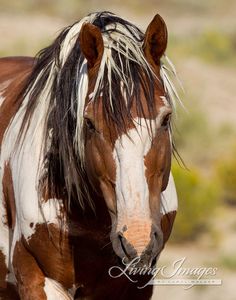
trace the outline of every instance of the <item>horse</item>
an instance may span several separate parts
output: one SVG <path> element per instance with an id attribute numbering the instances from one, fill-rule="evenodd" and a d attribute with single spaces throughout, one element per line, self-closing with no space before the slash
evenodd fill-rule
<path id="1" fill-rule="evenodd" d="M 174 181 L 170 171 L 172 154 L 174 150 L 171 116 L 175 106 L 176 93 L 167 71 L 172 67 L 165 57 L 167 42 L 167 29 L 164 21 L 158 13 L 148 26 L 145 33 L 130 22 L 106 11 L 90 14 L 62 31 L 51 45 L 44 49 L 35 57 L 5 57 L 0 60 L 0 226 L 0 299 L 23 299 L 27 300 L 46 299 L 150 299 L 153 291 L 153 285 L 146 285 L 142 290 L 125 275 L 114 278 L 109 273 L 111 266 L 119 266 L 124 269 L 129 263 L 138 258 L 137 266 L 141 268 L 154 266 L 171 233 L 177 209 L 177 199 Z M 138 283 L 146 284 L 151 275 L 137 274 Z"/>

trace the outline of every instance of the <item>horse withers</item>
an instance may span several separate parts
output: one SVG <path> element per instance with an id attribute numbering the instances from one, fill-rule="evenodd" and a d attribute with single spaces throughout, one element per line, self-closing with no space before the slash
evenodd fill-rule
<path id="1" fill-rule="evenodd" d="M 153 267 L 171 232 L 177 208 L 177 200 L 173 178 L 170 173 L 172 150 L 171 125 L 170 121 L 175 93 L 162 60 L 167 44 L 167 29 L 162 17 L 156 15 L 144 34 L 134 25 L 109 12 L 93 13 L 65 29 L 50 46 L 42 50 L 36 58 L 18 57 L 0 59 L 0 181 L 0 293 L 1 299 L 151 299 L 153 286 L 149 285 L 141 289 L 124 275 L 113 279 L 108 273 L 112 266 L 125 266 L 138 258 L 137 267 L 142 268 Z M 145 285 L 151 276 L 137 275 L 138 282 Z"/>

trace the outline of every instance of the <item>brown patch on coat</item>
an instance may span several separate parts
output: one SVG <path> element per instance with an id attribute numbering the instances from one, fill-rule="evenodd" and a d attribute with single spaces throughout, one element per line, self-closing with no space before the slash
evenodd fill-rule
<path id="1" fill-rule="evenodd" d="M 28 300 L 34 299 L 35 300 L 46 300 L 47 297 L 44 291 L 45 277 L 37 262 L 33 256 L 28 252 L 23 244 L 23 240 L 16 242 L 13 257 L 13 266 L 15 275 L 17 280 L 18 290 L 21 299 Z"/>
<path id="2" fill-rule="evenodd" d="M 1 250 L 0 252 L 0 289 L 6 288 L 6 277 L 8 273 L 8 269 L 5 262 L 6 257 L 5 256 Z"/>
<path id="3" fill-rule="evenodd" d="M 177 212 L 175 210 L 164 215 L 161 220 L 161 228 L 163 232 L 164 242 L 165 244 L 168 239 L 169 239 L 172 229 L 176 215 Z"/>
<path id="4" fill-rule="evenodd" d="M 15 223 L 16 210 L 15 203 L 15 198 L 13 185 L 12 174 L 9 162 L 6 162 L 5 164 L 3 178 L 2 185 L 3 183 L 3 193 L 4 201 L 6 212 L 6 219 L 5 226 L 6 224 L 9 228 L 14 229 Z"/>
<path id="5" fill-rule="evenodd" d="M 6 214 L 6 224 L 9 228 L 13 229 L 15 224 L 15 200 L 13 186 L 12 176 L 10 167 L 9 163 L 6 163 L 4 169 L 2 184 L 3 186 L 3 202 L 5 206 Z M 9 272 L 5 262 L 5 256 L 0 250 L 0 299 L 9 300 L 17 300 L 19 299 L 19 295 L 17 293 L 16 288 L 13 284 L 9 283 L 6 281 L 6 277 Z"/>
<path id="6" fill-rule="evenodd" d="M 17 292 L 16 287 L 15 285 L 10 283 L 6 283 L 6 288 L 2 289 L 0 286 L 0 299 L 3 300 L 20 300 L 20 298 Z"/>
<path id="7" fill-rule="evenodd" d="M 2 140 L 5 132 L 12 118 L 16 113 L 23 102 L 23 98 L 18 96 L 24 87 L 27 82 L 27 78 L 32 70 L 35 60 L 31 58 L 6 58 L 4 59 L 0 59 L 0 84 L 3 84 L 5 81 L 12 80 L 11 82 L 4 91 L 1 97 L 5 98 L 0 108 L 0 119 L 1 123 L 0 132 L 0 150 L 1 148 Z"/>
<path id="8" fill-rule="evenodd" d="M 35 61 L 35 59 L 30 57 L 6 57 L 4 58 L 0 58 L 0 71 L 1 69 L 0 76 L 0 81 L 1 83 L 5 81 L 14 79 L 15 76 L 21 73 L 25 70 L 30 68 L 34 65 Z"/>
<path id="9" fill-rule="evenodd" d="M 60 283 L 64 287 L 68 289 L 73 286 L 74 276 L 72 250 L 67 234 L 63 230 L 58 228 L 53 224 L 37 224 L 35 228 L 35 232 L 30 238 L 27 242 L 26 246 L 29 251 L 34 254 L 34 256 L 39 264 L 41 269 L 46 276 L 55 280 Z"/>
<path id="10" fill-rule="evenodd" d="M 11 82 L 13 80 L 10 79 L 6 81 L 5 81 L 2 83 L 0 83 L 0 97 L 3 92 L 8 86 Z"/>

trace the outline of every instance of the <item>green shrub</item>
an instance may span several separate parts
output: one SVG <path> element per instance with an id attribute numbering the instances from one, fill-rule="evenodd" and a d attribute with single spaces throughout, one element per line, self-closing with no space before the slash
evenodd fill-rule
<path id="1" fill-rule="evenodd" d="M 228 204 L 232 205 L 236 205 L 236 147 L 234 147 L 232 153 L 226 158 L 221 160 L 217 167 L 217 171 L 218 177 L 222 187 L 222 197 L 224 201 Z"/>
<path id="2" fill-rule="evenodd" d="M 178 150 L 185 160 L 187 165 L 192 164 L 196 165 L 205 169 L 207 164 L 211 161 L 213 155 L 215 139 L 214 138 L 214 134 L 207 118 L 207 116 L 198 103 L 194 99 L 188 102 L 189 107 L 187 112 L 181 110 L 177 111 L 177 116 L 176 125 L 174 129 L 174 138 L 176 146 Z"/>
<path id="3" fill-rule="evenodd" d="M 214 30 L 209 30 L 205 32 L 200 36 L 198 46 L 196 50 L 198 51 L 199 55 L 208 61 L 213 62 L 228 62 L 234 59 L 235 53 L 233 45 L 233 42 L 230 36 L 224 33 Z"/>
<path id="4" fill-rule="evenodd" d="M 225 268 L 230 269 L 228 270 L 236 271 L 236 257 L 234 256 L 224 256 L 220 257 L 220 259 L 219 264 Z"/>
<path id="5" fill-rule="evenodd" d="M 172 235 L 172 242 L 179 242 L 197 239 L 201 233 L 205 231 L 210 230 L 210 220 L 214 213 L 214 209 L 216 208 L 217 204 L 218 195 L 218 191 L 214 183 L 208 182 L 197 170 L 193 170 L 189 171 L 181 168 L 178 164 L 174 163 L 172 169 L 173 175 L 175 179 L 179 203 L 179 206 L 175 223 Z"/>

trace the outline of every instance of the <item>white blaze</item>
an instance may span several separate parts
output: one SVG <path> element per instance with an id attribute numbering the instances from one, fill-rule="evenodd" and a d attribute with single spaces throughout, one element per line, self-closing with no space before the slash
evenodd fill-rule
<path id="1" fill-rule="evenodd" d="M 147 219 L 150 218 L 149 197 L 149 191 L 145 171 L 144 157 L 149 151 L 151 147 L 151 139 L 149 129 L 148 130 L 149 123 L 146 123 L 144 118 L 136 119 L 133 121 L 137 124 L 135 128 L 130 129 L 127 134 L 123 134 L 115 143 L 113 154 L 116 165 L 116 192 L 117 202 L 118 220 L 120 214 L 126 217 L 131 217 L 133 216 Z M 161 213 L 165 214 L 166 213 L 177 209 L 177 198 L 174 181 L 172 176 L 170 173 L 170 178 L 166 189 L 161 196 Z M 151 121 L 151 126 L 154 135 L 160 126 L 166 107 L 160 108 L 160 113 L 156 119 Z"/>
<path id="2" fill-rule="evenodd" d="M 151 147 L 151 140 L 149 128 L 148 129 L 150 123 L 154 135 L 160 125 L 165 107 L 163 107 L 155 120 L 150 121 L 143 118 L 136 118 L 134 121 L 136 127 L 129 130 L 127 134 L 124 134 L 116 141 L 113 154 L 116 164 L 116 191 L 117 201 L 118 219 L 120 213 L 124 214 L 128 217 L 132 216 L 139 217 L 150 218 L 149 199 L 149 191 L 145 173 L 144 157 L 149 151 Z"/>
<path id="3" fill-rule="evenodd" d="M 149 196 L 148 187 L 145 175 L 144 157 L 151 147 L 151 140 L 148 131 L 147 125 L 144 119 L 140 119 L 139 123 L 136 128 L 130 129 L 127 134 L 122 135 L 115 143 L 113 154 L 116 164 L 116 189 L 118 216 L 120 212 L 123 214 L 138 216 L 140 215 L 149 217 L 150 213 L 148 200 Z"/>

